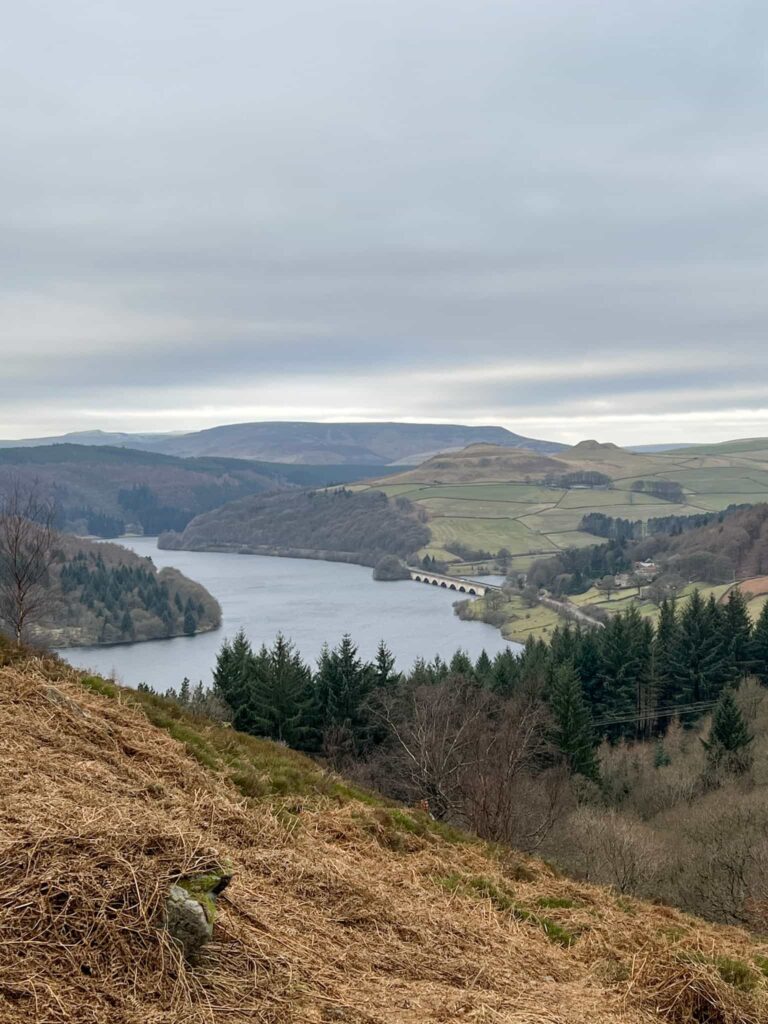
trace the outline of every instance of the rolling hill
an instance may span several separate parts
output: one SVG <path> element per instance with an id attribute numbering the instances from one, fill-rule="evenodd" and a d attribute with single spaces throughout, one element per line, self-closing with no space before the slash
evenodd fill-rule
<path id="1" fill-rule="evenodd" d="M 326 486 L 383 472 L 380 466 L 302 466 L 219 458 L 185 458 L 138 450 L 102 445 L 58 444 L 0 449 L 0 491 L 17 479 L 25 486 L 35 486 L 55 500 L 61 514 L 60 526 L 74 533 L 113 537 L 127 531 L 153 535 L 169 529 L 181 530 L 196 515 L 242 496 L 298 486 Z"/>
<path id="2" fill-rule="evenodd" d="M 768 500 L 768 446 L 732 454 L 728 445 L 697 455 L 687 449 L 664 453 L 638 453 L 589 440 L 552 455 L 490 444 L 473 445 L 456 452 L 444 452 L 419 466 L 347 488 L 358 494 L 382 492 L 392 499 L 404 498 L 419 510 L 430 537 L 416 552 L 419 558 L 429 557 L 458 571 L 475 571 L 501 557 L 507 569 L 525 571 L 536 558 L 571 547 L 587 547 L 602 541 L 581 527 L 584 516 L 593 512 L 640 522 L 672 516 L 689 516 Z M 194 522 L 176 544 L 202 549 L 206 543 L 253 547 L 246 504 L 213 510 Z M 280 548 L 299 547 L 316 557 L 324 557 L 316 543 L 291 544 L 286 533 L 281 534 Z M 272 542 L 260 540 L 260 551 Z"/>
<path id="3" fill-rule="evenodd" d="M 768 1018 L 767 946 L 742 930 L 705 923 L 675 910 L 560 877 L 543 863 L 441 826 L 419 810 L 398 806 L 354 788 L 290 749 L 219 727 L 150 694 L 128 692 L 52 660 L 19 656 L 0 651 L 0 788 L 3 794 L 0 890 L 0 1021 L 4 1024 L 44 1021 L 54 1024 L 211 1024 L 268 1021 L 272 1024 L 435 1024 L 458 1020 L 526 1024 L 756 1024 Z M 164 926 L 170 894 L 181 890 L 213 928 L 212 939 L 193 962 L 186 960 Z"/>
<path id="4" fill-rule="evenodd" d="M 429 511 L 432 543 L 423 553 L 458 566 L 464 562 L 456 547 L 482 549 L 495 556 L 501 548 L 511 553 L 511 567 L 525 571 L 536 557 L 572 546 L 587 546 L 597 542 L 595 537 L 579 528 L 584 515 L 590 511 L 633 520 L 716 511 L 735 505 L 768 501 L 768 441 L 737 442 L 657 453 L 635 452 L 587 440 L 564 451 L 542 456 L 489 445 L 475 445 L 458 452 L 440 454 L 417 467 L 370 484 L 388 494 L 401 496 Z M 680 499 L 670 502 L 663 488 L 678 483 Z"/>
<path id="5" fill-rule="evenodd" d="M 105 444 L 129 447 L 185 457 L 228 457 L 310 465 L 354 465 L 363 466 L 418 463 L 438 452 L 450 449 L 460 449 L 471 443 L 487 442 L 510 447 L 526 447 L 536 451 L 555 452 L 567 447 L 561 444 L 528 438 L 499 427 L 473 427 L 438 424 L 386 423 L 256 422 L 221 426 L 181 435 L 113 434 L 97 431 L 63 435 L 59 437 L 0 442 L 0 447 L 60 443 Z"/>

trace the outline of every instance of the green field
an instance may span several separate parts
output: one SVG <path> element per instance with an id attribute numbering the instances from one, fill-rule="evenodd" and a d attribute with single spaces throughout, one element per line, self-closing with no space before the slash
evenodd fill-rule
<path id="1" fill-rule="evenodd" d="M 513 555 L 513 568 L 525 571 L 536 553 L 600 543 L 600 539 L 578 529 L 583 516 L 589 511 L 634 520 L 723 510 L 733 504 L 752 504 L 768 501 L 768 440 L 752 440 L 653 454 L 637 454 L 609 445 L 585 443 L 551 457 L 531 461 L 531 453 L 486 446 L 441 455 L 417 467 L 372 484 L 391 496 L 404 496 L 428 512 L 432 543 L 421 551 L 458 565 L 462 555 L 449 551 L 453 543 L 495 554 L 504 547 Z M 679 482 L 685 494 L 685 501 L 673 504 L 650 493 L 631 490 L 635 480 Z M 602 487 L 557 486 L 561 474 L 596 471 L 610 478 L 610 485 Z"/>

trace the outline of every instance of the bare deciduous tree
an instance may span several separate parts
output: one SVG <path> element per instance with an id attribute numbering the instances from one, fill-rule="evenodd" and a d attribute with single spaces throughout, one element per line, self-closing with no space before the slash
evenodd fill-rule
<path id="1" fill-rule="evenodd" d="M 468 825 L 481 836 L 496 841 L 503 841 L 529 852 L 539 847 L 563 812 L 568 790 L 568 773 L 555 760 L 554 751 L 548 737 L 549 722 L 544 705 L 523 697 L 504 703 L 476 734 L 473 771 L 465 773 L 462 779 L 462 804 Z"/>
<path id="2" fill-rule="evenodd" d="M 432 814 L 441 819 L 457 817 L 460 808 L 462 782 L 467 770 L 477 771 L 476 759 L 478 755 L 477 732 L 482 729 L 491 695 L 459 678 L 452 678 L 438 684 L 417 686 L 398 696 L 384 700 L 379 711 L 401 753 L 401 771 L 414 800 L 427 800 Z"/>
<path id="3" fill-rule="evenodd" d="M 36 486 L 26 487 L 18 480 L 13 480 L 0 498 L 0 619 L 14 636 L 17 645 L 21 644 L 28 623 L 41 613 L 47 598 L 46 584 L 49 570 L 55 556 L 54 546 L 55 536 L 55 508 L 52 502 L 41 497 Z"/>
<path id="4" fill-rule="evenodd" d="M 457 675 L 438 683 L 410 687 L 387 696 L 378 710 L 394 742 L 386 766 L 379 766 L 387 775 L 373 780 L 379 787 L 415 802 L 426 801 L 435 817 L 469 827 L 486 839 L 506 841 L 528 851 L 538 848 L 561 813 L 568 786 L 567 772 L 558 767 L 547 734 L 547 720 L 543 705 L 526 698 L 507 702 Z"/>

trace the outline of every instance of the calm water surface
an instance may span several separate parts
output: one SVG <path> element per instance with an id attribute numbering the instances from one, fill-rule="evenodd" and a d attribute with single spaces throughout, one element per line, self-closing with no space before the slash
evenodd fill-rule
<path id="1" fill-rule="evenodd" d="M 247 555 L 158 550 L 155 538 L 121 538 L 118 542 L 141 555 L 150 555 L 158 568 L 172 566 L 205 586 L 220 602 L 223 615 L 220 630 L 195 636 L 113 646 L 67 649 L 60 653 L 74 665 L 110 675 L 132 687 L 143 681 L 160 690 L 178 685 L 185 676 L 209 685 L 216 655 L 224 638 L 243 628 L 254 646 L 271 643 L 279 630 L 292 639 L 306 660 L 314 664 L 324 641 L 335 645 L 346 631 L 352 636 L 364 658 L 372 657 L 380 639 L 385 639 L 402 671 L 410 668 L 418 656 L 450 658 L 459 646 L 476 658 L 484 648 L 491 656 L 508 646 L 497 629 L 482 623 L 460 621 L 452 611 L 456 593 L 407 581 L 375 583 L 368 568 L 340 563 Z"/>

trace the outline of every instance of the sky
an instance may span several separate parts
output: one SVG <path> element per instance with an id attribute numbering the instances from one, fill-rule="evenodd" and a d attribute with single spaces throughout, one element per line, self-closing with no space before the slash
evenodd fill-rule
<path id="1" fill-rule="evenodd" d="M 276 0 L 27 0 L 8 9 L 0 39 L 0 437 L 15 438 L 77 430 L 180 431 L 251 420 L 392 420 L 497 424 L 530 436 L 573 442 L 589 436 L 626 445 L 768 435 L 768 8 L 762 0 Z"/>

